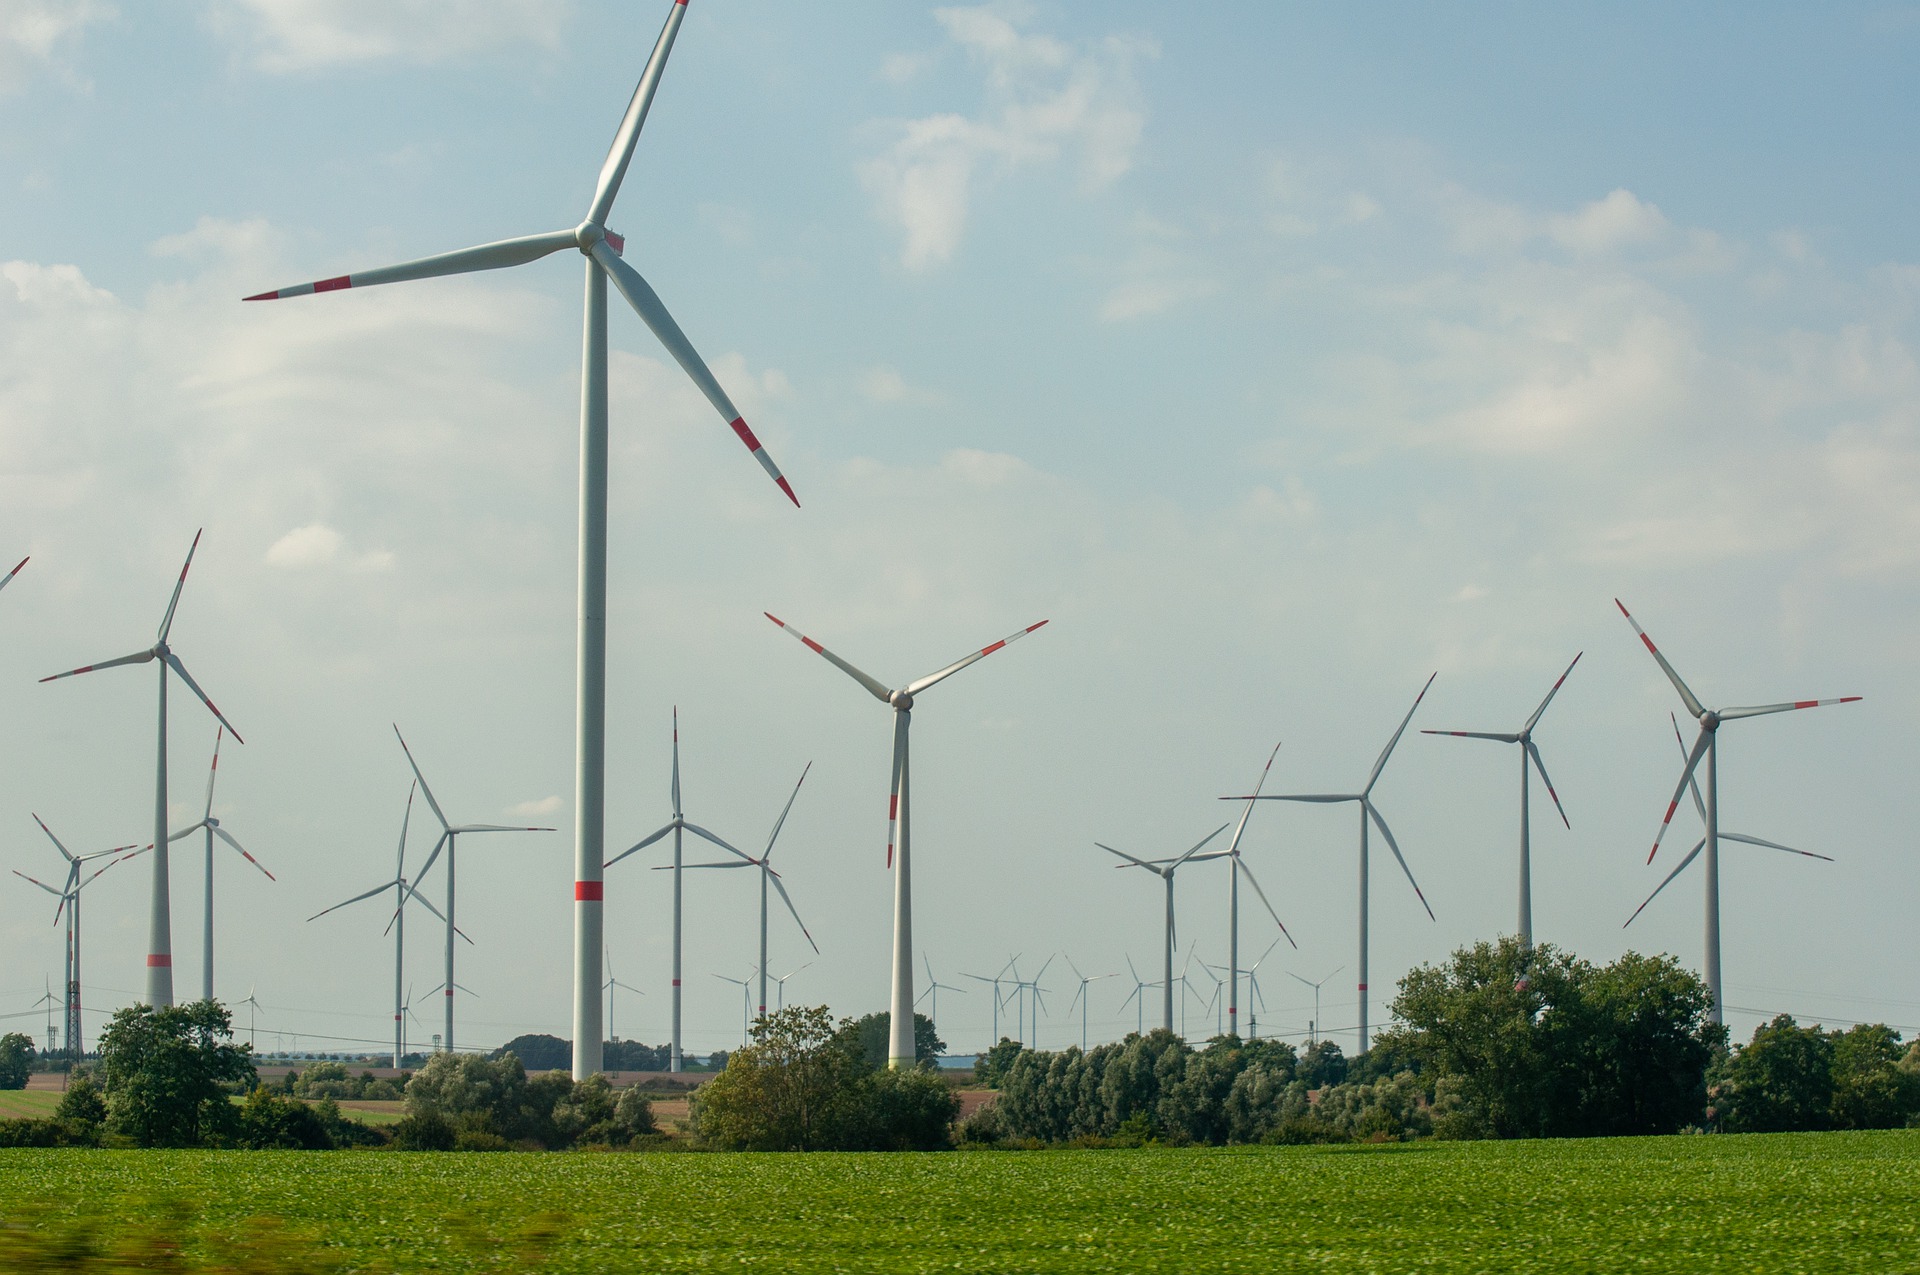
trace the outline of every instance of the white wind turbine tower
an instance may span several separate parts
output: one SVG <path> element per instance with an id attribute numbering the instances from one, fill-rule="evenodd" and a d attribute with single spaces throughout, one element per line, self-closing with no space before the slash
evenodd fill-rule
<path id="1" fill-rule="evenodd" d="M 1579 652 L 1518 732 L 1502 733 L 1451 730 L 1422 730 L 1427 734 L 1485 740 L 1521 745 L 1520 821 L 1518 933 L 1523 945 L 1532 947 L 1531 867 L 1530 862 L 1530 765 L 1537 771 L 1566 827 L 1570 830 L 1570 822 L 1544 767 L 1540 752 L 1531 735 L 1550 703 L 1584 653 Z"/>
<path id="2" fill-rule="evenodd" d="M 270 300 L 523 265 L 570 248 L 586 257 L 581 410 L 575 866 L 574 1077 L 577 1081 L 601 1070 L 600 959 L 603 952 L 606 592 L 608 460 L 607 285 L 609 279 L 789 499 L 799 505 L 791 487 L 647 281 L 621 258 L 625 240 L 605 227 L 687 8 L 685 0 L 675 0 L 601 167 L 585 217 L 574 227 L 459 250 L 395 265 L 257 294 L 245 300 Z"/>
<path id="3" fill-rule="evenodd" d="M 1660 892 L 1700 856 L 1706 844 L 1705 835 L 1641 904 L 1623 925 L 1623 929 L 1630 925 Z M 1737 842 L 1774 849 L 1801 856 L 1834 863 L 1830 856 L 1800 850 L 1772 841 L 1744 834 L 1722 831 L 1718 835 L 1720 840 Z M 1686 785 L 1704 825 L 1707 821 L 1707 809 L 1696 780 L 1690 775 Z M 1676 741 L 1684 759 L 1687 755 L 1687 749 L 1675 719 L 1673 723 Z"/>
<path id="4" fill-rule="evenodd" d="M 1091 999 L 1087 994 L 1087 988 L 1092 982 L 1118 976 L 1114 973 L 1085 976 L 1067 956 L 1068 963 L 1079 982 L 1075 996 L 1069 1006 L 1069 1014 L 1076 1003 L 1082 1008 L 1083 1028 L 1083 1036 L 1082 1049 L 1084 1054 L 1089 1046 L 1088 1013 Z"/>
<path id="5" fill-rule="evenodd" d="M 1163 1026 L 1171 1032 L 1173 1026 L 1173 990 L 1175 983 L 1173 960 L 1177 939 L 1174 899 L 1174 881 L 1177 870 L 1186 863 L 1225 857 L 1227 852 L 1223 850 L 1201 854 L 1201 850 L 1230 825 L 1223 824 L 1184 853 L 1171 859 L 1143 860 L 1098 842 L 1096 846 L 1126 861 L 1117 867 L 1137 866 L 1154 873 L 1163 880 L 1165 889 L 1165 910 L 1164 929 Z"/>
<path id="6" fill-rule="evenodd" d="M 1159 984 L 1140 979 L 1129 955 L 1127 959 L 1129 971 L 1135 985 L 1133 990 L 1119 1008 L 1124 1012 L 1125 1004 L 1137 1002 L 1137 1021 L 1136 1034 L 1144 1034 L 1144 991 Z"/>
<path id="7" fill-rule="evenodd" d="M 743 863 L 750 861 L 750 857 L 716 835 L 685 818 L 682 807 L 676 706 L 673 711 L 671 793 L 672 817 L 667 824 L 607 861 L 603 866 L 610 867 L 653 844 L 669 834 L 673 834 L 671 1009 L 669 1071 L 677 1073 L 682 1070 L 682 1039 L 683 867 L 683 832 L 690 832 L 716 846 L 732 853 Z"/>
<path id="8" fill-rule="evenodd" d="M 1756 706 L 1709 709 L 1701 703 L 1618 599 L 1615 603 L 1667 677 L 1701 727 L 1648 856 L 1651 863 L 1672 820 L 1682 794 L 1704 756 L 1706 763 L 1706 781 L 1702 815 L 1705 825 L 1705 957 L 1707 981 L 1713 999 L 1712 1021 L 1719 1024 L 1723 1018 L 1719 900 L 1719 839 L 1717 765 L 1717 731 L 1724 722 L 1775 713 L 1859 701 L 1860 695 L 1823 700 L 1805 700 Z"/>
<path id="9" fill-rule="evenodd" d="M 257 1013 L 260 1007 L 258 1002 L 255 988 L 250 986 L 249 996 L 237 1004 L 249 1008 L 249 1053 L 255 1052 L 255 1028 Z"/>
<path id="10" fill-rule="evenodd" d="M 423 881 L 444 847 L 447 856 L 445 928 L 445 977 L 441 989 L 445 994 L 445 1026 L 443 1048 L 450 1053 L 454 1051 L 454 990 L 468 990 L 457 984 L 454 977 L 455 903 L 455 877 L 457 836 L 470 833 L 554 831 L 552 828 L 507 826 L 484 824 L 453 825 L 449 823 L 395 724 L 394 728 L 422 794 L 441 825 L 443 830 L 432 851 L 414 877 L 416 883 Z M 599 989 L 596 969 L 596 983 L 593 989 L 594 1017 L 598 1028 Z M 409 893 L 417 893 L 417 889 L 409 888 Z"/>
<path id="11" fill-rule="evenodd" d="M 743 996 L 743 1048 L 750 1044 L 751 1022 L 750 1011 L 752 986 L 751 979 L 739 979 L 715 973 L 714 977 L 741 987 Z"/>
<path id="12" fill-rule="evenodd" d="M 923 950 L 923 963 L 926 970 L 928 982 L 919 999 L 925 1000 L 930 999 L 930 1019 L 937 1025 L 939 1021 L 937 1010 L 937 991 L 942 989 L 965 994 L 965 989 L 939 982 L 935 977 L 930 965 L 930 956 Z"/>
<path id="13" fill-rule="evenodd" d="M 167 723 L 167 688 L 169 668 L 178 675 L 224 727 L 243 744 L 244 740 L 199 687 L 168 643 L 171 625 L 201 532 L 197 531 L 161 622 L 155 644 L 149 649 L 39 679 L 46 682 L 121 665 L 156 662 L 159 676 L 158 722 L 154 827 L 154 853 L 147 967 L 146 1002 L 156 1009 L 173 1005 L 170 885 L 168 842 Z"/>
<path id="14" fill-rule="evenodd" d="M 1386 822 L 1371 801 L 1371 794 L 1392 753 L 1438 672 L 1430 676 L 1408 713 L 1381 753 L 1361 791 L 1349 794 L 1305 794 L 1257 795 L 1250 800 L 1271 800 L 1326 804 L 1352 802 L 1360 808 L 1359 866 L 1358 1021 L 1359 1054 L 1368 1048 L 1369 849 L 1369 819 L 1378 828 L 1430 918 L 1433 913 L 1404 858 Z M 1234 796 L 1222 800 L 1249 800 Z"/>
<path id="15" fill-rule="evenodd" d="M 214 994 L 214 841 L 217 836 L 270 880 L 278 880 L 221 826 L 221 821 L 213 815 L 212 809 L 219 754 L 224 728 L 217 726 L 216 743 L 210 767 L 203 819 L 170 835 L 169 841 L 179 840 L 197 831 L 205 831 L 205 883 L 203 949 L 203 999 L 212 1000 Z"/>
<path id="16" fill-rule="evenodd" d="M 954 673 L 1044 626 L 1048 620 L 1036 622 L 896 691 L 889 688 L 768 612 L 767 618 L 854 679 L 873 696 L 892 708 L 894 716 L 889 812 L 888 866 L 895 872 L 893 949 L 891 971 L 889 1066 L 896 1069 L 914 1067 L 916 1058 L 913 1017 L 912 929 L 909 776 L 909 737 L 911 714 L 917 697 Z M 898 862 L 895 858 L 894 824 L 898 829 Z"/>
<path id="17" fill-rule="evenodd" d="M 125 851 L 135 849 L 131 845 L 74 855 L 35 813 L 34 820 L 67 862 L 68 872 L 62 888 L 58 889 L 16 870 L 14 874 L 58 898 L 54 924 L 59 924 L 63 910 L 67 923 L 64 939 L 65 955 L 65 1007 L 62 1031 L 74 1060 L 79 1061 L 83 1034 L 81 1017 L 80 902 L 82 890 L 119 861 Z M 101 858 L 110 859 L 107 863 L 82 879 L 83 865 Z"/>
<path id="18" fill-rule="evenodd" d="M 394 875 L 390 880 L 321 911 L 307 920 L 312 921 L 348 905 L 383 894 L 389 890 L 395 891 L 395 911 L 389 925 L 394 934 L 394 1022 L 395 1026 L 394 1067 L 400 1070 L 405 1051 L 403 1015 L 407 1012 L 410 997 L 403 997 L 402 990 L 404 966 L 404 908 L 410 900 L 415 900 L 444 922 L 448 919 L 425 895 L 411 888 L 404 871 L 404 859 L 414 793 L 418 786 L 418 781 L 411 785 L 398 842 Z"/>
<path id="19" fill-rule="evenodd" d="M 1311 981 L 1288 970 L 1288 976 L 1313 990 L 1314 998 L 1314 1016 L 1310 1023 L 1310 1041 L 1317 1044 L 1317 1034 L 1320 1023 L 1320 994 L 1324 983 L 1340 972 L 1344 967 L 1338 967 L 1318 981 Z"/>
<path id="20" fill-rule="evenodd" d="M 1240 854 L 1240 843 L 1254 806 L 1253 800 L 1249 800 L 1231 839 L 1226 854 L 1230 863 L 1229 880 L 1229 975 L 1227 991 L 1227 1032 L 1238 1037 L 1238 989 L 1240 970 L 1238 966 L 1239 938 L 1239 878 L 1244 875 L 1291 946 L 1297 947 Z M 1277 742 L 1256 785 L 1255 798 L 1262 790 L 1281 745 Z"/>
<path id="21" fill-rule="evenodd" d="M 776 980 L 777 1011 L 784 1009 L 784 983 L 810 966 L 813 962 L 809 961 L 796 968 L 785 975 L 777 976 Z"/>
<path id="22" fill-rule="evenodd" d="M 800 917 L 777 871 L 771 868 L 770 857 L 780 832 L 811 766 L 809 761 L 772 830 L 766 848 L 758 859 L 742 855 L 734 860 L 684 865 L 690 869 L 728 869 L 752 866 L 760 869 L 759 911 L 758 1014 L 765 1017 L 768 974 L 768 885 L 776 890 L 817 956 L 819 949 Z M 670 868 L 678 874 L 680 867 L 677 863 Z M 670 870 L 664 865 L 654 870 Z"/>

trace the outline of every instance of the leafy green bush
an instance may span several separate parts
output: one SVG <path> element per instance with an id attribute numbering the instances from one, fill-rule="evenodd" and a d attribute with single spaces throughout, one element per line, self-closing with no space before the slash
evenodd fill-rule
<path id="1" fill-rule="evenodd" d="M 31 1038 L 21 1033 L 11 1032 L 0 1036 L 0 1090 L 20 1090 L 25 1088 L 35 1060 L 35 1052 Z"/>

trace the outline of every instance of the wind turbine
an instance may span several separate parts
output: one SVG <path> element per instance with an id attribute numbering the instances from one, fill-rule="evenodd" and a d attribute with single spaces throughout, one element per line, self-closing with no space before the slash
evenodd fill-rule
<path id="1" fill-rule="evenodd" d="M 714 977 L 741 987 L 743 995 L 743 1048 L 750 1042 L 751 1021 L 750 1014 L 751 979 L 738 979 L 715 973 Z"/>
<path id="2" fill-rule="evenodd" d="M 245 741 L 202 690 L 168 643 L 171 625 L 201 532 L 197 531 L 159 627 L 156 644 L 145 650 L 42 678 L 46 682 L 121 665 L 156 662 L 159 676 L 158 725 L 154 827 L 154 853 L 147 967 L 147 1002 L 154 1008 L 170 1007 L 174 1002 L 173 994 L 168 836 L 167 731 L 167 676 L 170 667 L 239 743 Z"/>
<path id="3" fill-rule="evenodd" d="M 1655 897 L 1702 854 L 1707 839 L 1703 836 L 1692 849 L 1643 902 L 1623 926 L 1629 926 Z M 1722 831 L 1718 834 L 1720 839 L 1765 847 L 1828 862 L 1835 862 L 1831 857 L 1797 849 L 1767 840 L 1743 834 Z M 1696 808 L 1704 824 L 1707 818 L 1706 807 L 1696 781 L 1690 775 L 1687 784 Z M 1685 758 L 1687 751 L 1675 719 L 1673 723 L 1676 743 Z"/>
<path id="4" fill-rule="evenodd" d="M 962 971 L 962 976 L 982 982 L 991 984 L 993 991 L 992 1020 L 993 1024 L 992 1032 L 994 1045 L 1000 1041 L 1000 1030 L 998 1024 L 998 1013 L 1003 1004 L 1003 999 L 1000 985 L 1007 971 L 1017 959 L 1017 955 L 1004 966 L 1001 972 L 991 978 Z"/>
<path id="5" fill-rule="evenodd" d="M 787 974 L 776 978 L 777 1011 L 784 1009 L 784 985 L 786 981 L 810 966 L 813 962 L 809 961 L 804 963 Z"/>
<path id="6" fill-rule="evenodd" d="M 35 813 L 34 820 L 67 862 L 68 872 L 62 888 L 58 889 L 16 870 L 13 874 L 55 896 L 59 900 L 54 919 L 57 926 L 64 910 L 67 921 L 65 936 L 65 1011 L 62 1031 L 74 1060 L 79 1061 L 83 1034 L 81 1019 L 80 928 L 80 898 L 83 888 L 120 861 L 124 853 L 135 848 L 130 845 L 74 855 Z M 82 880 L 82 865 L 101 858 L 109 858 L 109 862 Z"/>
<path id="7" fill-rule="evenodd" d="M 734 860 L 685 865 L 697 869 L 721 869 L 754 866 L 760 869 L 758 990 L 759 996 L 758 1013 L 764 1017 L 766 1013 L 768 926 L 768 884 L 777 891 L 817 956 L 819 949 L 800 917 L 778 873 L 770 865 L 770 858 L 774 845 L 801 787 L 810 770 L 809 761 L 774 826 L 763 854 L 758 858 L 743 856 Z M 654 870 L 667 870 L 664 865 Z"/>
<path id="8" fill-rule="evenodd" d="M 1026 1014 L 1025 1023 L 1029 1034 L 1023 1042 L 1031 1049 L 1037 1049 L 1037 1017 L 1043 1006 L 1043 989 L 1038 985 L 1055 956 L 1050 955 L 1032 979 L 1020 979 L 1016 964 L 1013 968 L 1017 1013 L 1024 1004 Z"/>
<path id="9" fill-rule="evenodd" d="M 46 1055 L 51 1056 L 57 1052 L 58 1046 L 57 1030 L 54 1024 L 54 1008 L 61 1004 L 61 1000 L 51 992 L 50 977 L 43 975 L 44 995 L 29 1006 L 27 1013 L 44 1007 L 47 1013 L 46 1030 Z M 16 1017 L 25 1015 L 10 1015 L 7 1017 Z"/>
<path id="10" fill-rule="evenodd" d="M 395 724 L 394 729 L 423 795 L 444 830 L 415 877 L 415 882 L 423 881 L 444 847 L 447 859 L 445 924 L 445 977 L 442 986 L 445 992 L 445 1018 L 444 1049 L 450 1053 L 454 1051 L 454 990 L 459 987 L 454 978 L 455 900 L 455 877 L 457 836 L 470 833 L 554 831 L 552 828 L 507 826 L 484 824 L 453 825 L 449 823 Z M 596 970 L 596 982 L 593 990 L 595 1030 L 598 1029 L 599 988 Z M 595 1052 L 601 1052 L 596 1043 Z"/>
<path id="11" fill-rule="evenodd" d="M 893 952 L 891 970 L 889 1068 L 913 1068 L 916 1056 L 913 1025 L 912 920 L 910 862 L 909 765 L 909 737 L 911 714 L 917 697 L 951 675 L 1046 625 L 1047 619 L 1032 624 L 902 688 L 893 691 L 770 613 L 765 613 L 768 619 L 844 672 L 876 698 L 893 708 L 894 720 L 889 809 L 888 866 L 895 871 Z M 895 860 L 894 824 L 898 829 L 898 864 Z"/>
<path id="12" fill-rule="evenodd" d="M 673 907 L 671 988 L 672 992 L 669 1070 L 676 1073 L 682 1070 L 681 1025 L 683 926 L 683 832 L 690 832 L 735 855 L 745 864 L 751 857 L 707 830 L 685 819 L 682 808 L 676 706 L 673 711 L 671 791 L 672 817 L 667 824 L 607 861 L 603 867 L 610 867 L 672 833 L 673 837 L 672 884 Z"/>
<path id="13" fill-rule="evenodd" d="M 1159 984 L 1140 979 L 1129 955 L 1127 961 L 1130 974 L 1134 980 L 1135 985 L 1133 990 L 1119 1008 L 1123 1011 L 1126 1003 L 1137 1003 L 1137 1021 L 1136 1034 L 1144 1034 L 1143 1016 L 1144 1010 L 1144 991 Z"/>
<path id="14" fill-rule="evenodd" d="M 1368 1046 L 1368 997 L 1369 819 L 1378 828 L 1430 918 L 1434 920 L 1432 911 L 1405 860 L 1389 827 L 1371 800 L 1371 794 L 1394 749 L 1438 672 L 1430 676 L 1408 713 L 1383 750 L 1360 792 L 1347 794 L 1308 794 L 1256 795 L 1251 800 L 1275 800 L 1325 804 L 1353 802 L 1360 808 L 1359 866 L 1358 1023 L 1359 1052 L 1364 1053 Z M 1223 798 L 1227 800 L 1250 800 L 1245 798 Z"/>
<path id="15" fill-rule="evenodd" d="M 1227 1032 L 1238 1037 L 1239 923 L 1239 878 L 1244 875 L 1290 944 L 1297 947 L 1239 852 L 1239 846 L 1254 806 L 1253 800 L 1248 800 L 1225 855 L 1230 861 L 1229 882 L 1229 948 L 1227 1002 Z M 1256 785 L 1255 797 L 1261 792 L 1281 745 L 1277 742 Z"/>
<path id="16" fill-rule="evenodd" d="M 214 841 L 216 837 L 225 842 L 270 880 L 278 880 L 223 828 L 219 819 L 212 814 L 212 808 L 220 745 L 224 734 L 224 727 L 217 727 L 216 742 L 209 774 L 203 818 L 186 828 L 171 834 L 168 839 L 173 842 L 203 829 L 205 833 L 205 889 L 203 955 L 203 999 L 211 1001 L 214 996 L 213 970 L 214 965 Z"/>
<path id="17" fill-rule="evenodd" d="M 254 1053 L 255 1029 L 255 1021 L 257 1012 L 260 1007 L 255 993 L 256 989 L 250 986 L 249 996 L 238 1004 L 249 1008 L 249 1052 Z"/>
<path id="18" fill-rule="evenodd" d="M 1258 989 L 1257 978 L 1257 968 L 1272 952 L 1283 937 L 1291 937 L 1283 935 L 1275 937 L 1267 948 L 1251 967 L 1237 970 L 1237 975 L 1243 975 L 1247 978 L 1249 986 L 1249 1007 L 1251 1011 L 1257 1003 L 1259 1008 L 1264 1008 L 1264 1000 Z M 1248 1040 L 1257 1039 L 1257 1017 L 1250 1011 Z M 1209 964 L 1207 968 L 1215 974 L 1228 967 L 1216 967 Z"/>
<path id="19" fill-rule="evenodd" d="M 1223 824 L 1184 853 L 1174 858 L 1158 860 L 1143 860 L 1098 842 L 1096 846 L 1127 861 L 1121 867 L 1135 866 L 1143 868 L 1161 877 L 1165 885 L 1164 981 L 1164 1027 L 1171 1032 L 1173 1025 L 1173 956 L 1177 940 L 1174 901 L 1174 880 L 1176 871 L 1186 863 L 1225 857 L 1228 852 L 1223 850 L 1201 854 L 1202 849 L 1230 825 Z"/>
<path id="20" fill-rule="evenodd" d="M 1067 956 L 1068 964 L 1080 982 L 1074 998 L 1069 1007 L 1069 1014 L 1075 1003 L 1081 1007 L 1083 1022 L 1083 1038 L 1082 1049 L 1084 1054 L 1088 1047 L 1088 1010 L 1091 998 L 1087 995 L 1087 989 L 1091 982 L 1118 976 L 1114 973 L 1085 976 Z"/>
<path id="21" fill-rule="evenodd" d="M 601 1071 L 600 958 L 603 948 L 606 590 L 608 461 L 607 284 L 609 279 L 789 499 L 799 506 L 792 488 L 647 281 L 621 258 L 625 240 L 605 227 L 686 10 L 686 0 L 675 0 L 601 167 L 585 217 L 577 226 L 455 251 L 391 266 L 261 293 L 245 300 L 270 300 L 523 265 L 572 248 L 586 257 L 581 410 L 575 873 L 574 1080 Z"/>
<path id="22" fill-rule="evenodd" d="M 1314 997 L 1314 1017 L 1310 1024 L 1310 1043 L 1317 1043 L 1317 1030 L 1320 1019 L 1320 992 L 1324 983 L 1340 972 L 1345 967 L 1338 967 L 1318 981 L 1311 981 L 1288 970 L 1288 976 L 1313 989 Z"/>
<path id="23" fill-rule="evenodd" d="M 425 895 L 411 888 L 404 872 L 404 858 L 414 794 L 418 787 L 417 779 L 410 787 L 396 852 L 395 872 L 392 879 L 321 911 L 307 920 L 312 921 L 333 911 L 381 894 L 390 889 L 395 891 L 395 911 L 389 927 L 394 933 L 394 1020 L 395 1024 L 394 1067 L 400 1070 L 405 1051 L 403 1014 L 407 1011 L 410 997 L 402 998 L 402 986 L 404 963 L 404 909 L 409 900 L 415 900 L 444 922 L 448 918 L 436 908 Z"/>
<path id="24" fill-rule="evenodd" d="M 1501 733 L 1449 730 L 1422 730 L 1426 734 L 1485 740 L 1521 745 L 1520 823 L 1518 932 L 1523 945 L 1530 948 L 1532 943 L 1531 873 L 1530 860 L 1530 765 L 1537 771 L 1566 827 L 1570 830 L 1570 822 L 1547 773 L 1539 750 L 1533 740 L 1532 733 L 1550 703 L 1584 653 L 1575 656 L 1519 731 L 1512 733 Z"/>
<path id="25" fill-rule="evenodd" d="M 625 989 L 643 995 L 645 991 L 617 979 L 611 967 L 610 950 L 603 954 L 603 962 L 608 974 L 604 987 L 608 998 L 607 1017 L 606 1022 L 610 1040 L 618 1038 L 612 1035 L 614 1015 L 614 989 Z"/>
<path id="26" fill-rule="evenodd" d="M 923 950 L 923 958 L 928 980 L 927 985 L 920 995 L 920 999 L 930 999 L 930 1018 L 937 1025 L 939 1021 L 937 1010 L 937 991 L 943 989 L 965 994 L 965 989 L 941 983 L 936 979 L 931 968 L 929 955 Z"/>
<path id="27" fill-rule="evenodd" d="M 1724 722 L 1775 713 L 1860 701 L 1860 695 L 1823 700 L 1805 700 L 1756 706 L 1709 709 L 1699 701 L 1618 598 L 1615 603 L 1672 684 L 1692 716 L 1701 726 L 1647 859 L 1651 863 L 1672 820 L 1682 794 L 1704 756 L 1706 760 L 1706 781 L 1702 815 L 1705 825 L 1705 955 L 1707 982 L 1713 999 L 1710 1019 L 1717 1024 L 1723 1020 L 1720 936 L 1718 825 L 1717 745 L 1718 729 Z"/>

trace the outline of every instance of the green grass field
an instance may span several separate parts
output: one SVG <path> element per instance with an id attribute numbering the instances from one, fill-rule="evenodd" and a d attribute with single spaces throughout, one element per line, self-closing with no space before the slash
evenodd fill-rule
<path id="1" fill-rule="evenodd" d="M 617 1271 L 1229 1271 L 1319 1269 L 1350 1271 L 1888 1271 L 1920 1269 L 1920 1131 L 1885 1133 L 1360 1147 L 895 1155 L 527 1154 L 0 1152 L 0 1215 L 59 1229 L 61 1213 L 88 1203 L 111 1229 L 170 1199 L 191 1210 L 198 1235 L 230 1233 L 263 1214 L 341 1249 L 351 1269 Z M 540 1212 L 566 1215 L 544 1263 L 522 1264 L 513 1239 Z"/>
<path id="2" fill-rule="evenodd" d="M 52 1116 L 63 1095 L 56 1091 L 28 1090 L 0 1090 L 0 1119 L 43 1118 Z"/>

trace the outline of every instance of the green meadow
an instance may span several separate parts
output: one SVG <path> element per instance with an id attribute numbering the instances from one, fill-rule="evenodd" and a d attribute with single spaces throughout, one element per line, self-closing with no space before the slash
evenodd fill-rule
<path id="1" fill-rule="evenodd" d="M 168 1269 L 666 1271 L 1218 1271 L 1326 1269 L 1349 1271 L 1888 1271 L 1920 1268 L 1920 1130 L 1896 1132 L 1324 1147 L 879 1154 L 450 1154 L 59 1150 L 0 1152 L 0 1270 L 121 1269 L 80 1263 L 81 1250 L 133 1249 L 176 1227 L 184 1243 Z"/>

